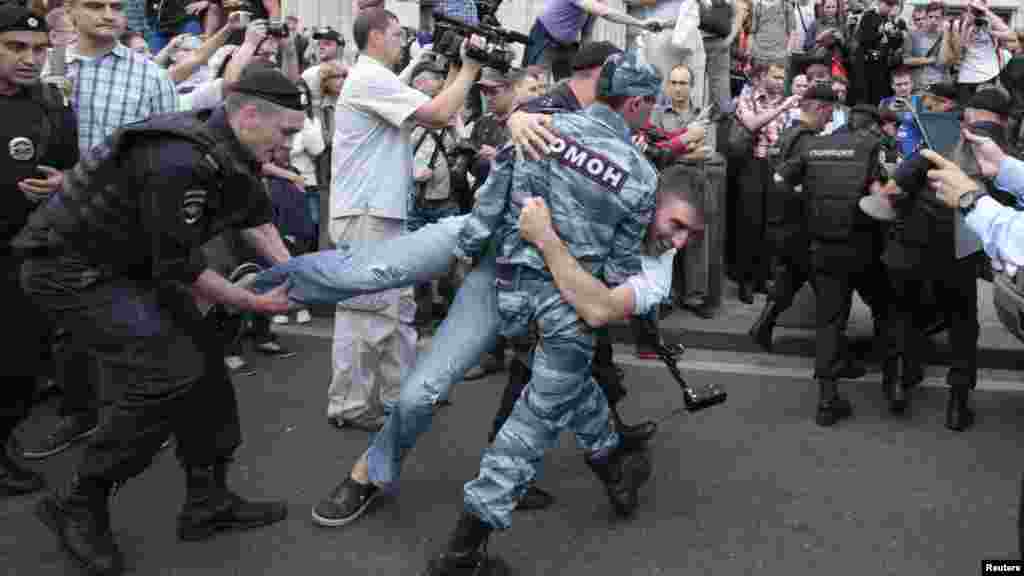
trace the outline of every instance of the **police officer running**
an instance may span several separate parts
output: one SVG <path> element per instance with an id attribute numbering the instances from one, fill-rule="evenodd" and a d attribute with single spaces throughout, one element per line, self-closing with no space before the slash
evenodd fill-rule
<path id="1" fill-rule="evenodd" d="M 0 223 L 4 247 L 0 254 L 0 286 L 13 326 L 17 326 L 18 336 L 7 340 L 8 352 L 4 367 L 5 396 L 0 405 L 0 484 L 0 495 L 5 496 L 35 492 L 43 487 L 42 477 L 16 463 L 7 452 L 8 441 L 17 425 L 28 413 L 35 390 L 36 378 L 43 372 L 50 325 L 42 313 L 25 295 L 18 283 L 20 261 L 8 246 L 9 241 L 25 224 L 31 211 L 60 187 L 63 177 L 62 169 L 70 168 L 78 158 L 77 125 L 72 109 L 65 104 L 59 87 L 40 83 L 39 75 L 47 56 L 49 42 L 45 20 L 19 5 L 5 4 L 0 7 L 0 104 L 5 120 L 0 128 L 0 138 L 7 143 L 7 153 L 0 158 L 0 170 L 8 188 Z"/>
<path id="2" fill-rule="evenodd" d="M 810 278 L 809 255 L 809 245 L 805 227 L 803 196 L 793 194 L 783 186 L 774 187 L 766 199 L 766 217 L 768 228 L 768 235 L 776 257 L 772 273 L 774 288 L 765 306 L 748 333 L 762 349 L 771 350 L 773 330 L 780 315 L 791 306 L 798 291 Z M 815 83 L 802 96 L 799 121 L 782 133 L 775 162 L 777 168 L 798 159 L 814 136 L 820 134 L 831 119 L 837 98 L 830 85 Z M 776 175 L 776 181 L 781 179 Z"/>
<path id="3" fill-rule="evenodd" d="M 815 377 L 820 385 L 816 421 L 820 426 L 829 426 L 852 414 L 852 405 L 838 394 L 837 383 L 844 366 L 844 328 L 854 287 L 862 288 L 864 278 L 873 266 L 875 222 L 859 209 L 858 202 L 881 177 L 880 138 L 870 125 L 854 123 L 851 117 L 850 130 L 828 135 L 805 138 L 800 154 L 777 171 L 783 182 L 805 198 L 806 224 L 810 242 L 810 268 L 816 296 L 816 348 Z"/>
<path id="4" fill-rule="evenodd" d="M 179 540 L 204 540 L 220 530 L 253 528 L 278 522 L 287 515 L 283 502 L 251 503 L 232 493 L 226 485 L 227 465 L 241 440 L 236 397 L 223 361 L 223 345 L 200 315 L 195 298 L 268 314 L 290 310 L 285 285 L 260 296 L 233 285 L 207 266 L 200 246 L 227 228 L 237 228 L 260 254 L 276 264 L 288 260 L 288 252 L 271 220 L 272 208 L 255 174 L 304 125 L 303 103 L 296 87 L 280 72 L 259 66 L 248 69 L 223 106 L 211 112 L 159 116 L 123 127 L 86 155 L 66 176 L 64 186 L 36 211 L 11 245 L 28 257 L 22 268 L 22 284 L 30 297 L 56 320 L 74 330 L 110 368 L 111 383 L 118 392 L 111 415 L 87 447 L 67 487 L 41 501 L 36 512 L 74 559 L 94 574 L 121 574 L 124 564 L 111 530 L 108 501 L 114 488 L 144 471 L 169 435 L 177 437 L 177 455 L 186 473 L 186 502 L 176 521 Z"/>

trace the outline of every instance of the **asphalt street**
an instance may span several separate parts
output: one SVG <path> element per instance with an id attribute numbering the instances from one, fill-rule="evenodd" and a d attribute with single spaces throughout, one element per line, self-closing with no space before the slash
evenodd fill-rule
<path id="1" fill-rule="evenodd" d="M 726 373 L 705 357 L 685 374 L 693 381 L 714 378 L 729 390 L 729 402 L 696 414 L 681 413 L 663 421 L 652 445 L 655 471 L 632 521 L 615 521 L 601 488 L 567 434 L 547 459 L 540 485 L 554 493 L 557 504 L 545 512 L 517 513 L 512 530 L 492 536 L 490 549 L 510 563 L 514 574 L 579 576 L 683 574 L 876 575 L 979 575 L 981 559 L 1017 557 L 1016 520 L 1019 480 L 1024 469 L 1020 453 L 1024 392 L 981 390 L 974 395 L 979 423 L 966 434 L 942 428 L 945 389 L 930 387 L 917 389 L 909 418 L 886 416 L 876 374 L 844 388 L 856 407 L 854 418 L 828 430 L 814 425 L 815 386 L 806 374 L 750 369 Z M 367 443 L 367 432 L 331 428 L 324 415 L 331 342 L 322 338 L 289 335 L 281 340 L 300 351 L 297 357 L 275 360 L 250 356 L 258 374 L 236 379 L 245 436 L 230 483 L 247 498 L 285 498 L 291 505 L 286 523 L 247 533 L 221 535 L 209 542 L 186 544 L 175 541 L 174 518 L 184 497 L 183 476 L 171 450 L 162 453 L 149 471 L 125 485 L 113 500 L 113 527 L 133 573 L 145 575 L 418 575 L 427 557 L 443 546 L 460 509 L 462 484 L 475 474 L 505 375 L 460 385 L 406 463 L 399 499 L 377 501 L 363 520 L 342 529 L 321 529 L 310 523 L 310 507 L 340 480 Z M 0 573 L 37 576 L 78 574 L 31 512 L 37 496 L 0 501 Z M 629 395 L 621 406 L 626 421 L 665 418 L 682 405 L 681 393 L 664 368 L 650 361 L 625 364 Z M 53 485 L 64 481 L 80 451 L 72 450 L 39 465 Z M 42 434 L 54 417 L 51 403 L 19 432 L 26 439 Z"/>

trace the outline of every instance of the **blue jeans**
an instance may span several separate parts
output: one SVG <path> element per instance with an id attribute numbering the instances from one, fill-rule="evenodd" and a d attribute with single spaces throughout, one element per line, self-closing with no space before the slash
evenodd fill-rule
<path id="1" fill-rule="evenodd" d="M 545 452 L 554 446 L 560 433 L 567 428 L 575 433 L 577 445 L 591 457 L 600 457 L 618 446 L 620 437 L 610 426 L 608 401 L 591 376 L 590 366 L 594 350 L 594 333 L 579 318 L 574 308 L 566 303 L 552 281 L 533 271 L 525 271 L 507 286 L 502 278 L 496 291 L 503 335 L 510 337 L 525 331 L 530 322 L 536 320 L 540 330 L 540 339 L 533 355 L 531 380 L 491 445 L 484 453 L 478 477 L 464 485 L 464 508 L 495 529 L 509 528 L 512 511 L 539 472 Z"/>
<path id="2" fill-rule="evenodd" d="M 165 33 L 158 31 L 158 27 L 156 22 L 150 21 L 145 33 L 147 44 L 154 55 L 159 53 L 175 36 L 186 33 L 198 36 L 203 33 L 203 26 L 199 19 L 191 16 L 189 19 L 181 23 L 173 32 Z"/>
<path id="3" fill-rule="evenodd" d="M 447 272 L 450 266 L 458 234 L 467 216 L 448 218 L 375 246 L 357 251 L 347 244 L 334 249 L 299 256 L 259 274 L 250 288 L 257 292 L 263 292 L 288 281 L 290 299 L 305 305 L 325 304 L 333 305 L 358 295 L 405 287 L 439 278 Z"/>

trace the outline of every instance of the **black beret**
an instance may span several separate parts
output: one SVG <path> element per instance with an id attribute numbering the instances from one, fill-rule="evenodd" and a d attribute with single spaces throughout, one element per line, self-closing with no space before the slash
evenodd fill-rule
<path id="1" fill-rule="evenodd" d="M 1011 110 L 1012 103 L 1009 96 L 1004 90 L 997 88 L 989 88 L 979 90 L 972 96 L 965 107 L 981 110 L 985 110 L 1001 116 L 1008 116 Z"/>
<path id="2" fill-rule="evenodd" d="M 45 19 L 36 15 L 26 8 L 13 3 L 0 4 L 0 32 L 17 31 L 25 31 L 48 32 L 48 28 Z"/>
<path id="3" fill-rule="evenodd" d="M 610 55 L 624 52 L 609 41 L 597 41 L 583 44 L 577 52 L 572 61 L 572 69 L 576 71 L 601 67 Z"/>
<path id="4" fill-rule="evenodd" d="M 315 40 L 332 40 L 339 44 L 345 44 L 345 41 L 339 32 L 329 27 L 322 27 L 315 30 L 312 37 Z"/>
<path id="5" fill-rule="evenodd" d="M 305 111 L 307 103 L 303 93 L 280 71 L 275 68 L 261 64 L 253 64 L 246 67 L 234 89 L 237 92 L 258 97 L 292 110 Z"/>
<path id="6" fill-rule="evenodd" d="M 838 101 L 837 96 L 829 83 L 814 82 L 807 88 L 802 96 L 803 100 L 811 100 L 834 103 Z"/>

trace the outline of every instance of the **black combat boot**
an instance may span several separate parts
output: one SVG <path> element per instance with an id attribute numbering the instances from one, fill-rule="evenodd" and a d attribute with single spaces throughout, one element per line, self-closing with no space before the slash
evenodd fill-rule
<path id="1" fill-rule="evenodd" d="M 622 517 L 628 517 L 633 513 L 638 504 L 638 490 L 651 476 L 652 468 L 648 452 L 641 450 L 630 451 L 620 445 L 605 457 L 596 461 L 589 458 L 585 458 L 587 466 L 595 473 L 605 486 L 609 500 L 618 515 Z"/>
<path id="2" fill-rule="evenodd" d="M 219 531 L 232 530 L 242 530 L 266 526 L 283 520 L 287 515 L 287 505 L 282 502 L 250 502 L 231 492 L 226 485 L 227 462 L 223 462 L 210 466 L 186 466 L 186 502 L 178 518 L 177 534 L 181 541 L 198 541 L 207 539 Z"/>
<path id="3" fill-rule="evenodd" d="M 0 431 L 0 497 L 14 496 L 28 494 L 41 490 L 45 485 L 44 481 L 41 475 L 20 465 L 10 454 L 7 448 L 11 434 L 11 429 L 6 432 Z"/>
<path id="4" fill-rule="evenodd" d="M 831 426 L 841 419 L 852 416 L 852 406 L 849 401 L 838 395 L 837 383 L 835 380 L 819 379 L 819 400 L 817 408 L 816 423 L 821 426 Z"/>
<path id="5" fill-rule="evenodd" d="M 474 515 L 464 511 L 460 516 L 455 529 L 444 552 L 429 562 L 423 576 L 495 576 L 507 572 L 499 559 L 486 555 L 486 544 L 492 528 Z"/>
<path id="6" fill-rule="evenodd" d="M 772 351 L 772 342 L 773 330 L 781 311 L 774 300 L 769 300 L 762 310 L 758 318 L 752 326 L 748 333 L 755 343 L 763 349 L 767 351 Z"/>
<path id="7" fill-rule="evenodd" d="M 907 377 L 904 358 L 896 356 L 886 359 L 883 368 L 883 391 L 887 400 L 890 414 L 900 414 L 904 413 L 909 403 L 909 397 L 906 383 Z"/>
<path id="8" fill-rule="evenodd" d="M 657 424 L 651 421 L 647 421 L 634 425 L 628 425 L 623 422 L 615 406 L 610 406 L 610 414 L 616 430 L 620 434 L 622 446 L 628 451 L 641 450 L 645 448 L 649 440 L 657 432 Z"/>
<path id="9" fill-rule="evenodd" d="M 82 566 L 90 576 L 113 576 L 122 574 L 124 570 L 123 556 L 117 547 L 111 530 L 108 502 L 113 483 L 104 480 L 84 479 L 75 477 L 64 496 L 54 495 L 47 496 L 38 503 L 36 509 L 37 517 L 56 534 L 67 553 Z"/>
<path id="10" fill-rule="evenodd" d="M 946 408 L 946 413 L 945 426 L 949 429 L 956 431 L 963 431 L 973 425 L 974 421 L 974 412 L 970 409 L 969 405 L 970 390 L 964 386 L 950 387 Z"/>

